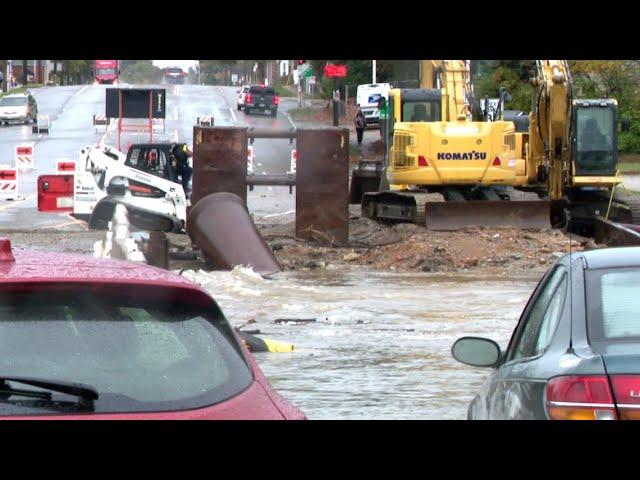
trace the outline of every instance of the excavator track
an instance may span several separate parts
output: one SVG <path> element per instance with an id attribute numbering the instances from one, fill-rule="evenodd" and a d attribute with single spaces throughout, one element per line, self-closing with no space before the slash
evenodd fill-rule
<path id="1" fill-rule="evenodd" d="M 640 225 L 640 196 L 633 195 L 626 193 L 622 193 L 616 192 L 614 196 L 614 202 L 625 206 L 628 210 L 629 216 L 624 223 L 631 223 L 635 225 Z"/>
<path id="2" fill-rule="evenodd" d="M 432 230 L 457 230 L 469 227 L 511 227 L 527 229 L 550 229 L 550 202 L 543 200 L 464 200 L 463 195 L 455 195 L 450 192 L 443 194 L 404 192 L 365 193 L 362 202 L 362 216 L 384 222 L 407 222 L 421 224 Z"/>

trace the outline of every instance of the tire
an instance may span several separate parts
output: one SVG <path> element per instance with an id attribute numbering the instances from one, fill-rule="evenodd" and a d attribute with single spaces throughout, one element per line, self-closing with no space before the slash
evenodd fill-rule
<path id="1" fill-rule="evenodd" d="M 238 103 L 237 108 L 237 110 L 240 111 L 242 110 L 242 108 Z"/>
<path id="2" fill-rule="evenodd" d="M 244 110 L 245 115 L 249 115 L 251 111 L 249 108 L 245 107 Z"/>

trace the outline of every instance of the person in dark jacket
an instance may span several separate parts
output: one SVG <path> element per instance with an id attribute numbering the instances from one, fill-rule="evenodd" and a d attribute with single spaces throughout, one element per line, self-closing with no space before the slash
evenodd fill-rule
<path id="1" fill-rule="evenodd" d="M 188 159 L 193 156 L 191 151 L 186 144 L 173 144 L 171 148 L 171 158 L 172 164 L 175 174 L 181 176 L 181 182 L 185 192 L 185 195 L 188 196 L 189 187 L 188 186 L 192 173 L 192 168 L 189 166 Z"/>
<path id="2" fill-rule="evenodd" d="M 355 119 L 355 129 L 356 127 L 358 145 L 361 145 L 363 137 L 363 134 L 366 124 L 365 116 L 359 107 Z"/>

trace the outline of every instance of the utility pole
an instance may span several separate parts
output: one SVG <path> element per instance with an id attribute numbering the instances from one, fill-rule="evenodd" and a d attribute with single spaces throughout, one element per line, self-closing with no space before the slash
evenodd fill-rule
<path id="1" fill-rule="evenodd" d="M 0 78 L 2 78 L 2 83 L 0 86 L 0 91 L 5 92 L 8 90 L 7 84 L 8 84 L 10 80 L 9 78 L 7 66 L 7 61 L 5 60 L 0 60 Z"/>
<path id="2" fill-rule="evenodd" d="M 375 84 L 376 82 L 376 64 L 376 60 L 372 60 L 372 83 Z"/>
<path id="3" fill-rule="evenodd" d="M 337 81 L 337 77 L 334 77 L 334 81 L 333 104 L 333 126 L 339 126 L 339 106 L 340 96 Z"/>

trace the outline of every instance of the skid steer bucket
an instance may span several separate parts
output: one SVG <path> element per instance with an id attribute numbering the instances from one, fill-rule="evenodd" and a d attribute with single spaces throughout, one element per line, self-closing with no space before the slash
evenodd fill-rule
<path id="1" fill-rule="evenodd" d="M 426 227 L 431 230 L 456 230 L 468 227 L 513 227 L 527 229 L 551 229 L 550 218 L 550 201 L 539 201 L 473 201 L 427 202 L 425 207 L 426 221 Z"/>

